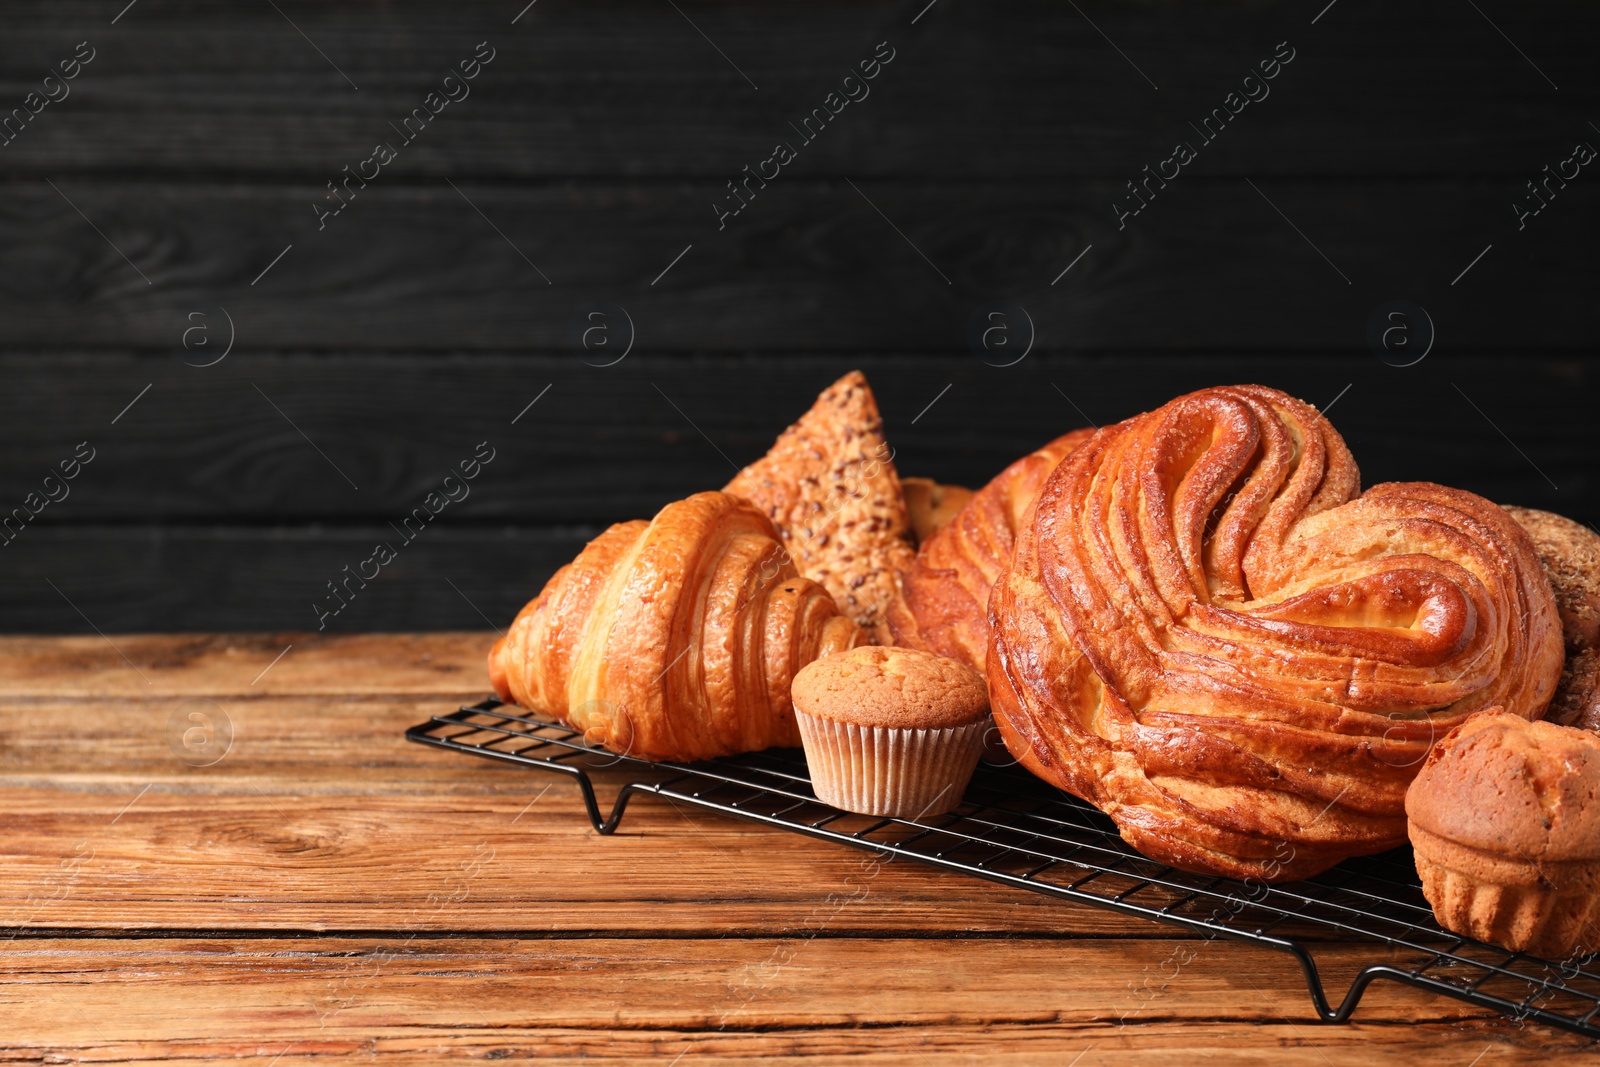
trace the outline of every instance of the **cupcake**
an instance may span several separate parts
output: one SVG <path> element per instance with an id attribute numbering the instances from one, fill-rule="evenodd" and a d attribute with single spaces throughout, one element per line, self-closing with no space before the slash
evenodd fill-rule
<path id="1" fill-rule="evenodd" d="M 1496 708 L 1473 715 L 1437 743 L 1408 791 L 1405 804 L 1409 832 L 1424 893 L 1442 927 L 1459 934 L 1538 956 L 1557 958 L 1600 950 L 1600 739 L 1588 732 L 1543 722 L 1529 722 Z"/>
<path id="2" fill-rule="evenodd" d="M 862 646 L 813 661 L 797 673 L 791 687 L 795 712 L 817 798 L 837 808 L 868 815 L 915 818 L 947 812 L 958 806 L 982 748 L 984 732 L 990 721 L 987 687 L 982 675 L 963 662 L 902 647 Z"/>

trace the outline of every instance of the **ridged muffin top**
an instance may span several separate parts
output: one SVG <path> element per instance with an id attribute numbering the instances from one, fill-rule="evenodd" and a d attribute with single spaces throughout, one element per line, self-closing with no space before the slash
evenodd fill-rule
<path id="1" fill-rule="evenodd" d="M 862 646 L 815 660 L 796 673 L 791 690 L 795 707 L 803 713 L 837 722 L 896 729 L 933 729 L 968 725 L 982 719 L 989 711 L 987 686 L 982 675 L 965 663 L 919 650 L 885 646 Z"/>
<path id="2" fill-rule="evenodd" d="M 1411 822 L 1430 833 L 1467 846 L 1529 862 L 1600 859 L 1600 738 L 1589 732 L 1542 722 L 1530 722 L 1495 707 L 1471 716 L 1433 747 L 1423 768 L 1406 794 L 1406 813 Z"/>

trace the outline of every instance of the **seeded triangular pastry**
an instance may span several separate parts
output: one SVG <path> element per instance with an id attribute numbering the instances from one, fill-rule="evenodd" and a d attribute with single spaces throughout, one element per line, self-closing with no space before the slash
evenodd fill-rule
<path id="1" fill-rule="evenodd" d="M 812 408 L 783 433 L 764 457 L 743 469 L 724 490 L 750 501 L 771 518 L 801 574 L 824 585 L 842 612 L 866 629 L 878 644 L 895 643 L 884 613 L 895 596 L 898 570 L 914 560 L 907 507 L 873 394 L 861 372 L 850 372 L 821 393 Z"/>

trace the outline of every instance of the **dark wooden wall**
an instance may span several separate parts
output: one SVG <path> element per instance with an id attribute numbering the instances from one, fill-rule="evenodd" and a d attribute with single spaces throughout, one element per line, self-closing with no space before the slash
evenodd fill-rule
<path id="1" fill-rule="evenodd" d="M 312 628 L 324 583 L 360 560 L 481 441 L 496 451 L 482 475 L 329 626 L 336 629 L 479 627 L 502 623 L 597 529 L 727 479 L 845 369 L 863 367 L 876 387 L 902 471 L 977 485 L 1013 457 L 1069 427 L 1117 419 L 1204 384 L 1259 380 L 1329 405 L 1371 481 L 1428 478 L 1597 521 L 1595 266 L 1600 164 L 1585 166 L 1520 227 L 1513 204 L 1582 140 L 1599 147 L 1595 8 L 1587 3 L 1173 2 L 591 2 L 195 3 L 9 2 L 0 43 L 0 115 L 9 113 L 85 40 L 95 57 L 0 150 L 0 514 L 20 505 L 85 440 L 96 458 L 0 552 L 0 629 L 26 631 Z M 410 145 L 392 129 L 482 41 L 495 57 Z M 790 130 L 882 42 L 895 56 L 810 145 Z M 1295 57 L 1211 144 L 1191 130 L 1282 43 Z M 713 205 L 781 139 L 799 156 L 720 231 Z M 1199 155 L 1120 230 L 1111 205 L 1182 139 Z M 382 141 L 399 154 L 319 231 L 325 187 Z M 1410 348 L 1372 346 L 1368 322 L 1394 300 L 1425 309 L 1436 336 L 1424 360 L 1427 327 L 1410 312 Z M 973 320 L 1003 307 L 1009 347 L 975 345 Z M 611 347 L 583 348 L 584 315 L 609 314 Z"/>

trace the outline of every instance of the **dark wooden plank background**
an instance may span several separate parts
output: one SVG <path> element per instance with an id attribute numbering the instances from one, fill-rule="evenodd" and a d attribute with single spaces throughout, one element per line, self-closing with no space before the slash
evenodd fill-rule
<path id="1" fill-rule="evenodd" d="M 604 523 L 649 514 L 669 500 L 726 481 L 841 372 L 861 366 L 876 386 L 902 471 L 977 485 L 1015 456 L 1072 426 L 1112 421 L 1204 384 L 1260 380 L 1328 405 L 1371 481 L 1425 477 L 1596 521 L 1594 242 L 1600 179 L 1588 166 L 1519 231 L 1512 204 L 1581 140 L 1600 146 L 1593 47 L 1600 13 L 1581 3 L 1141 3 L 678 3 L 230 3 L 10 3 L 0 45 L 0 117 L 87 40 L 95 59 L 0 152 L 0 515 L 17 506 L 85 439 L 97 453 L 70 489 L 0 550 L 0 630 L 310 629 L 325 582 L 356 561 L 482 440 L 497 450 L 485 472 L 329 628 L 428 629 L 499 625 Z M 1269 88 L 1121 231 L 1110 207 L 1146 164 L 1155 164 L 1284 40 L 1296 51 Z M 896 58 L 725 230 L 711 209 L 746 164 L 755 165 L 882 40 Z M 344 166 L 359 163 L 482 40 L 496 51 L 465 100 L 450 105 L 320 232 L 313 207 Z M 1370 346 L 1373 311 L 1396 299 L 1425 307 L 1438 334 L 1426 359 Z M 1007 306 L 1009 347 L 984 350 L 971 323 Z M 584 314 L 607 309 L 611 347 L 585 351 Z"/>

